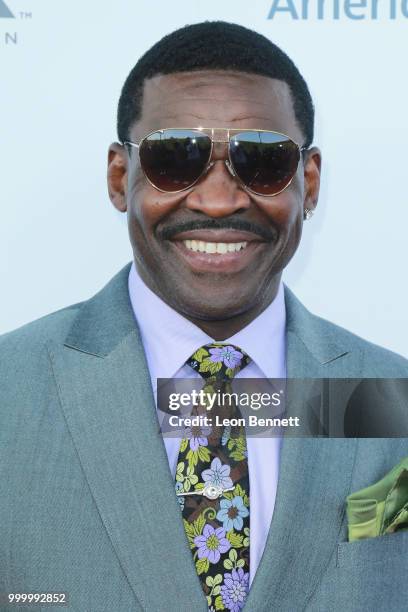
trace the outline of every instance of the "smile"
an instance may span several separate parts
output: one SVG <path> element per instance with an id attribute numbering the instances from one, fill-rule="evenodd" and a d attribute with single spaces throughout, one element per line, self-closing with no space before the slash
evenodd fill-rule
<path id="1" fill-rule="evenodd" d="M 211 254 L 224 254 L 232 252 L 237 252 L 243 250 L 247 246 L 247 242 L 231 242 L 227 243 L 221 242 L 210 242 L 195 240 L 183 240 L 183 243 L 187 249 L 195 252 L 199 252 Z"/>
<path id="2" fill-rule="evenodd" d="M 194 273 L 214 273 L 227 275 L 242 272 L 249 267 L 253 270 L 259 263 L 265 250 L 269 247 L 269 243 L 265 241 L 258 235 L 252 232 L 229 229 L 198 229 L 181 232 L 174 236 L 168 243 L 172 251 L 189 270 Z"/>
<path id="3" fill-rule="evenodd" d="M 182 262 L 194 273 L 205 273 L 232 274 L 242 272 L 250 266 L 256 266 L 268 246 L 266 242 L 252 241 L 233 242 L 229 243 L 204 241 L 190 241 L 189 247 L 186 243 L 186 240 L 178 241 L 171 241 L 170 244 L 177 256 L 181 258 Z M 204 250 L 198 249 L 199 245 L 204 245 Z"/>

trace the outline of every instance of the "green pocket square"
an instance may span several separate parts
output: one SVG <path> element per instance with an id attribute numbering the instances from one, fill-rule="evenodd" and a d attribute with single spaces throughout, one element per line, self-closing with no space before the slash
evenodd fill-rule
<path id="1" fill-rule="evenodd" d="M 352 494 L 347 497 L 348 538 L 350 542 L 363 539 L 376 537 L 385 534 L 391 533 L 398 530 L 408 530 L 408 457 L 406 457 L 393 468 L 386 476 L 376 483 L 370 486 Z"/>

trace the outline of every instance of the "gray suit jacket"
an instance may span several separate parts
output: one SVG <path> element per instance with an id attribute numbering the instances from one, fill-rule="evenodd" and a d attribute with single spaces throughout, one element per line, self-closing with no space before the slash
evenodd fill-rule
<path id="1" fill-rule="evenodd" d="M 128 265 L 92 299 L 59 311 L 0 338 L 0 591 L 69 592 L 69 610 L 80 612 L 127 612 L 145 610 L 149 612 L 203 612 L 207 609 L 180 518 L 180 510 L 157 420 L 143 348 L 128 297 Z M 345 511 L 345 496 L 378 480 L 408 453 L 406 439 L 289 439 L 284 437 L 276 505 L 266 546 L 244 612 L 402 610 L 407 608 L 408 531 L 348 544 Z M 285 287 L 287 314 L 287 377 L 408 377 L 408 361 L 309 313 Z M 26 610 L 62 610 L 56 606 L 19 608 Z M 18 610 L 18 606 L 3 606 L 1 610 Z"/>

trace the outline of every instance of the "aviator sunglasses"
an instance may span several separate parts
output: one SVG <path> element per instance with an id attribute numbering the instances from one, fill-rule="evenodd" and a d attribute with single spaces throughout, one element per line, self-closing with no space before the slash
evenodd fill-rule
<path id="1" fill-rule="evenodd" d="M 274 196 L 280 193 L 290 185 L 296 173 L 301 154 L 307 147 L 299 145 L 286 135 L 273 131 L 249 129 L 244 130 L 224 128 L 190 128 L 172 128 L 155 130 L 141 139 L 139 143 L 128 141 L 123 142 L 130 152 L 131 147 L 138 148 L 141 167 L 149 183 L 161 192 L 176 193 L 191 188 L 216 162 L 211 161 L 214 143 L 225 143 L 228 147 L 228 158 L 225 163 L 230 173 L 248 190 L 256 195 Z"/>

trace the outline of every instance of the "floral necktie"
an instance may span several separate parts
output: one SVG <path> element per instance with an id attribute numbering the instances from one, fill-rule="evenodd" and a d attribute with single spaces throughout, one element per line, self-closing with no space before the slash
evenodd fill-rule
<path id="1" fill-rule="evenodd" d="M 191 548 L 195 564 L 210 611 L 227 610 L 238 612 L 243 608 L 249 588 L 249 480 L 245 428 L 229 424 L 230 419 L 239 416 L 236 405 L 215 405 L 209 413 L 204 405 L 198 412 L 207 416 L 211 426 L 186 428 L 180 447 L 176 473 L 176 492 L 181 506 L 184 526 Z M 203 393 L 231 393 L 231 381 L 238 371 L 242 370 L 250 361 L 250 357 L 237 347 L 221 343 L 212 343 L 200 348 L 185 362 L 205 379 Z M 221 425 L 216 424 L 216 414 L 223 420 Z"/>

